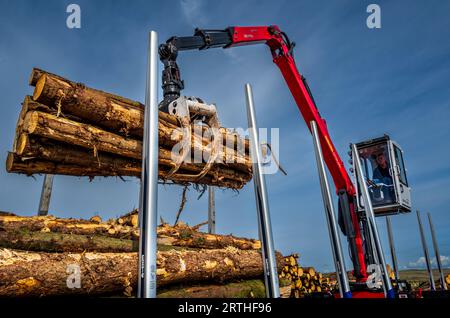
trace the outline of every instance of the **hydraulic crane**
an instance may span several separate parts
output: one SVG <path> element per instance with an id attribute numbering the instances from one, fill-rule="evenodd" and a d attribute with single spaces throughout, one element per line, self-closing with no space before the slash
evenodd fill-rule
<path id="1" fill-rule="evenodd" d="M 229 27 L 223 30 L 205 30 L 196 29 L 193 36 L 172 37 L 159 47 L 160 60 L 165 64 L 162 76 L 162 85 L 164 98 L 160 105 L 160 109 L 168 112 L 172 110 L 170 106 L 179 97 L 184 85 L 177 62 L 178 52 L 187 50 L 217 48 L 230 48 L 238 46 L 264 43 L 269 47 L 274 62 L 279 68 L 308 127 L 311 132 L 311 120 L 316 123 L 324 160 L 333 179 L 339 201 L 339 226 L 348 239 L 350 255 L 353 265 L 354 275 L 358 282 L 364 283 L 367 278 L 367 265 L 373 261 L 373 252 L 368 235 L 368 227 L 360 211 L 363 207 L 358 196 L 357 186 L 354 185 L 331 139 L 326 122 L 320 114 L 306 80 L 299 72 L 294 59 L 293 50 L 295 45 L 277 25 L 270 26 L 240 27 Z M 400 212 L 409 212 L 410 208 L 409 197 L 403 202 L 399 193 L 404 193 L 406 188 L 408 197 L 409 189 L 404 172 L 402 152 L 387 136 L 383 138 L 357 144 L 358 149 L 362 149 L 360 155 L 367 173 L 365 177 L 369 180 L 368 169 L 369 164 L 375 165 L 377 161 L 373 155 L 377 151 L 384 150 L 395 178 L 393 184 L 386 184 L 378 180 L 369 182 L 372 198 L 382 198 L 380 205 L 374 205 L 375 210 L 384 215 Z M 392 198 L 386 198 L 382 193 L 389 193 L 381 187 L 396 186 Z M 402 182 L 398 181 L 402 177 Z"/>

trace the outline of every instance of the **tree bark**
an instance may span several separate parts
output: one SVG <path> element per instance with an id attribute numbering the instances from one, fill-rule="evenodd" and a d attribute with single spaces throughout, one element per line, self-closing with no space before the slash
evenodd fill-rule
<path id="1" fill-rule="evenodd" d="M 77 235 L 89 237 L 106 237 L 137 240 L 139 237 L 139 229 L 135 227 L 122 224 L 100 223 L 83 220 L 56 218 L 52 216 L 41 216 L 25 217 L 12 215 L 0 215 L 0 232 L 8 232 L 18 240 L 23 240 L 30 241 L 29 237 L 32 232 L 44 233 L 48 235 L 44 237 L 36 236 L 36 240 L 44 241 L 59 238 L 52 235 L 49 233 Z M 158 244 L 163 245 L 191 248 L 216 249 L 221 248 L 232 247 L 244 250 L 258 250 L 262 247 L 259 240 L 235 237 L 231 235 L 210 234 L 196 231 L 191 227 L 183 225 L 173 227 L 165 224 L 157 227 Z M 84 242 L 90 240 L 82 237 L 77 237 L 71 241 L 72 246 L 76 245 L 75 241 L 79 241 L 77 248 L 83 248 Z M 5 240 L 4 247 L 17 248 L 15 245 L 9 245 Z M 120 243 L 112 240 L 111 244 L 116 243 Z M 23 233 L 23 239 L 20 237 Z"/>
<path id="2" fill-rule="evenodd" d="M 158 227 L 158 236 L 160 240 L 160 244 L 179 246 L 205 248 L 224 248 L 228 246 L 232 246 L 242 250 L 257 249 L 261 249 L 261 244 L 259 240 L 235 237 L 231 235 L 218 235 L 199 232 L 187 226 L 177 226 L 173 227 L 166 224 Z"/>
<path id="3" fill-rule="evenodd" d="M 141 165 L 141 161 L 136 159 L 127 158 L 122 156 L 117 156 L 106 152 L 98 151 L 96 157 L 92 152 L 85 148 L 32 135 L 22 133 L 19 137 L 15 153 L 21 157 L 34 158 L 82 166 L 97 166 L 106 170 L 113 170 L 117 167 L 125 168 L 128 167 L 133 167 L 134 173 L 130 174 L 137 177 L 140 172 L 139 165 Z"/>
<path id="4" fill-rule="evenodd" d="M 130 227 L 115 228 L 114 224 L 106 223 L 100 223 L 79 219 L 69 219 L 59 218 L 49 215 L 47 216 L 34 216 L 30 217 L 18 216 L 0 216 L 0 230 L 7 231 L 18 231 L 22 230 L 31 231 L 50 232 L 66 234 L 91 235 L 101 235 L 119 238 L 138 238 L 138 230 Z"/>
<path id="5" fill-rule="evenodd" d="M 53 108 L 60 108 L 63 113 L 69 113 L 81 118 L 90 123 L 95 123 L 109 130 L 122 133 L 126 135 L 143 136 L 143 107 L 129 104 L 123 100 L 114 98 L 110 95 L 107 95 L 95 90 L 90 89 L 82 84 L 76 83 L 48 74 L 43 74 L 37 82 L 33 96 L 33 100 L 48 105 Z"/>
<path id="6" fill-rule="evenodd" d="M 50 161 L 21 157 L 13 153 L 9 152 L 7 156 L 6 165 L 6 171 L 10 173 L 20 173 L 29 176 L 36 174 L 46 174 L 63 175 L 94 178 L 100 176 L 108 177 L 109 176 L 127 176 L 134 175 L 137 171 L 132 167 L 122 168 L 118 167 L 113 171 L 99 168 L 96 166 L 81 166 Z M 159 177 L 163 180 L 170 180 L 175 183 L 188 185 L 194 182 L 199 182 L 202 184 L 231 189 L 239 189 L 243 187 L 245 183 L 231 179 L 226 179 L 219 175 L 213 177 L 206 175 L 199 181 L 194 181 L 189 172 L 182 169 L 175 174 L 169 176 L 167 170 L 158 169 Z"/>
<path id="7" fill-rule="evenodd" d="M 130 289 L 136 290 L 137 281 L 138 257 L 136 253 L 45 253 L 27 252 L 5 249 L 0 249 L 0 296 L 16 297 L 21 296 L 38 296 L 86 294 L 90 295 L 110 293 L 126 290 L 131 293 Z M 263 276 L 263 271 L 261 254 L 256 250 L 243 251 L 229 248 L 229 249 L 189 251 L 157 251 L 157 285 L 162 286 L 189 282 L 214 281 L 223 282 L 229 280 L 257 278 Z M 76 284 L 76 276 L 72 273 L 79 268 L 80 272 L 80 285 Z M 280 262 L 282 257 L 278 255 Z"/>
<path id="8" fill-rule="evenodd" d="M 70 234 L 42 231 L 31 231 L 24 229 L 3 231 L 0 226 L 0 248 L 5 248 L 17 250 L 52 253 L 78 253 L 89 252 L 112 253 L 117 253 L 138 252 L 139 247 L 137 240 L 117 238 L 101 235 L 90 235 Z M 184 250 L 194 248 L 198 248 L 198 246 L 190 246 L 186 244 L 182 246 L 172 245 L 163 245 L 168 242 L 163 238 L 157 238 L 158 249 L 162 251 L 173 250 Z"/>
<path id="9" fill-rule="evenodd" d="M 98 151 L 102 151 L 134 159 L 141 160 L 142 156 L 142 142 L 105 131 L 94 126 L 73 121 L 42 112 L 34 111 L 26 113 L 22 128 L 25 133 L 27 133 L 78 146 L 92 150 L 95 155 Z M 239 156 L 236 152 L 229 150 L 227 153 L 222 150 L 219 155 L 224 165 L 241 171 L 247 173 L 251 173 L 251 163 L 250 158 L 243 156 Z M 180 143 L 183 138 L 183 134 L 168 127 L 163 123 L 159 123 L 159 139 L 160 147 L 169 146 L 170 150 L 175 144 Z M 191 147 L 192 154 L 199 150 L 204 156 L 210 154 L 210 150 L 204 146 L 202 141 L 193 135 L 192 149 Z M 232 162 L 227 162 L 230 158 Z"/>
<path id="10" fill-rule="evenodd" d="M 126 176 L 131 174 L 130 170 L 124 170 L 118 169 L 110 174 L 105 174 L 105 170 L 94 167 L 85 167 L 43 160 L 35 159 L 23 158 L 9 151 L 6 161 L 6 171 L 10 173 L 20 173 L 29 176 L 36 174 L 46 174 L 63 175 L 84 177 L 88 177 L 92 178 L 98 176 Z"/>
<path id="11" fill-rule="evenodd" d="M 138 241 L 134 240 L 113 238 L 107 236 L 95 235 L 84 235 L 34 231 L 22 230 L 2 231 L 0 227 L 0 247 L 19 250 L 48 252 L 53 253 L 70 252 L 74 253 L 91 252 L 138 252 Z"/>
<path id="12" fill-rule="evenodd" d="M 314 268 L 312 267 L 303 267 L 303 272 L 308 274 L 311 276 L 309 277 L 314 277 L 316 274 L 316 272 Z"/>
<path id="13" fill-rule="evenodd" d="M 29 86 L 36 86 L 39 79 L 42 75 L 47 75 L 52 77 L 57 78 L 64 82 L 70 83 L 73 86 L 86 86 L 83 84 L 74 82 L 67 79 L 58 75 L 54 74 L 38 68 L 33 68 L 29 80 Z M 144 107 L 141 103 L 124 97 L 106 92 L 99 90 L 91 88 L 92 91 L 97 92 L 106 96 L 114 100 L 118 100 L 132 107 L 138 108 L 142 108 Z"/>
<path id="14" fill-rule="evenodd" d="M 17 151 L 16 150 L 16 144 L 19 137 L 22 132 L 24 120 L 27 113 L 31 111 L 39 111 L 48 113 L 53 115 L 57 115 L 57 110 L 51 108 L 45 105 L 39 103 L 32 100 L 32 97 L 27 95 L 22 103 L 22 107 L 17 121 L 16 128 L 16 132 L 14 140 L 13 148 L 13 152 Z M 69 114 L 66 118 L 77 121 L 79 119 Z"/>
<path id="15" fill-rule="evenodd" d="M 98 152 L 96 157 L 86 149 L 84 148 L 30 135 L 24 133 L 19 136 L 19 140 L 16 143 L 16 154 L 23 158 L 45 160 L 63 164 L 85 167 L 96 167 L 100 171 L 102 176 L 128 176 L 141 177 L 141 161 L 118 156 L 103 152 Z M 250 175 L 228 168 L 225 165 L 215 164 L 206 175 L 211 177 L 213 185 L 221 186 L 221 180 L 226 179 L 236 181 L 236 185 L 232 188 L 240 188 L 249 181 Z M 163 148 L 159 148 L 160 179 L 163 177 L 163 173 L 174 165 L 171 152 Z M 181 171 L 188 171 L 192 174 L 196 174 L 202 171 L 202 164 L 182 163 L 180 167 Z M 176 179 L 177 175 L 173 175 L 172 178 Z"/>
<path id="16" fill-rule="evenodd" d="M 95 234 L 96 235 L 85 235 L 50 232 L 46 229 L 43 231 L 31 231 L 21 228 L 22 229 L 4 231 L 0 226 L 0 247 L 19 250 L 56 253 L 67 252 L 79 253 L 87 251 L 92 252 L 138 252 L 138 240 L 124 239 Z M 224 236 L 225 240 L 220 236 L 213 237 L 214 235 L 203 233 L 199 233 L 195 235 L 196 239 L 177 237 L 175 233 L 173 238 L 164 233 L 161 233 L 158 228 L 158 233 L 157 242 L 161 249 L 175 248 L 192 249 L 218 249 L 230 246 L 238 248 L 240 247 L 244 250 L 258 249 L 259 241 L 242 239 Z"/>
<path id="17" fill-rule="evenodd" d="M 57 75 L 38 69 L 34 68 L 30 77 L 30 85 L 36 86 L 33 96 L 34 100 L 47 105 L 54 109 L 59 107 L 62 113 L 66 114 L 70 114 L 80 118 L 89 123 L 94 124 L 116 133 L 141 137 L 143 136 L 143 125 L 144 105 L 138 102 L 116 95 L 87 87 L 83 84 L 74 82 Z M 249 140 L 245 139 L 225 128 L 220 128 L 223 135 L 223 145 L 236 145 L 238 141 L 242 143 L 247 153 L 249 149 Z M 171 123 L 176 126 L 180 126 L 175 116 L 163 112 L 159 112 L 160 119 Z M 203 127 L 203 132 L 208 128 Z"/>
<path id="18" fill-rule="evenodd" d="M 139 160 L 142 158 L 142 143 L 133 139 L 128 139 L 112 133 L 105 131 L 94 126 L 89 125 L 69 120 L 46 113 L 37 111 L 33 111 L 26 114 L 23 125 L 23 131 L 27 133 L 83 147 L 92 150 L 95 156 L 98 151 L 103 151 Z"/>
<path id="19" fill-rule="evenodd" d="M 138 223 L 139 213 L 138 209 L 134 209 L 134 210 L 121 216 L 118 218 L 117 219 L 117 223 L 119 223 L 121 225 L 125 225 L 133 227 L 138 227 Z"/>
<path id="20" fill-rule="evenodd" d="M 55 141 L 48 139 L 22 133 L 19 138 L 16 144 L 16 149 L 15 153 L 22 158 L 35 159 L 50 161 L 57 163 L 85 167 L 95 167 L 100 171 L 104 171 L 101 175 L 108 176 L 115 175 L 140 177 L 141 173 L 141 161 L 133 159 L 117 156 L 104 152 L 98 152 L 96 156 L 91 152 L 85 148 Z"/>

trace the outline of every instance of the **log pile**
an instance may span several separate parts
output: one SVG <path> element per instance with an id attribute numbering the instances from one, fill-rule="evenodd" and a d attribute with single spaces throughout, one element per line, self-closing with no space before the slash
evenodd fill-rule
<path id="1" fill-rule="evenodd" d="M 386 269 L 389 277 L 392 282 L 395 282 L 395 273 L 391 266 L 388 264 L 386 264 Z"/>
<path id="2" fill-rule="evenodd" d="M 25 217 L 13 215 L 0 215 L 0 247 L 38 251 L 63 252 L 81 252 L 85 251 L 96 252 L 130 252 L 137 251 L 137 241 L 139 237 L 139 227 L 120 224 L 122 217 L 102 222 L 77 219 L 64 219 L 51 216 L 41 216 Z M 165 223 L 158 226 L 157 231 L 158 244 L 167 247 L 193 248 L 200 249 L 215 249 L 231 247 L 241 250 L 258 250 L 262 247 L 259 240 L 235 237 L 231 235 L 222 235 L 199 232 L 196 226 L 190 227 L 180 221 L 176 226 L 171 226 Z"/>
<path id="3" fill-rule="evenodd" d="M 132 224 L 134 213 L 104 222 L 97 215 L 88 221 L 76 219 L 61 219 L 50 216 L 24 217 L 8 214 L 0 214 L 0 296 L 16 297 L 20 296 L 83 295 L 118 295 L 133 296 L 136 290 L 138 261 L 137 248 L 138 228 Z M 199 232 L 197 227 L 190 227 L 180 222 L 177 226 L 162 225 L 158 227 L 157 278 L 159 297 L 264 297 L 264 286 L 262 282 L 263 269 L 259 241 L 226 235 L 215 235 Z M 277 252 L 278 269 L 282 270 L 284 258 Z"/>
<path id="4" fill-rule="evenodd" d="M 70 81 L 60 76 L 37 69 L 33 69 L 30 80 L 30 85 L 35 86 L 33 96 L 25 96 L 17 123 L 12 152 L 7 155 L 6 166 L 7 171 L 26 174 L 45 173 L 78 176 L 126 176 L 141 177 L 141 167 L 144 106 L 138 102 L 122 97 L 87 87 L 83 84 Z M 192 124 L 192 137 L 190 143 L 190 158 L 199 153 L 203 155 L 200 163 L 185 159 L 180 166 L 176 164 L 180 152 L 171 151 L 182 142 L 184 135 L 178 120 L 175 116 L 159 111 L 159 176 L 161 180 L 184 184 L 196 183 L 236 189 L 242 188 L 252 177 L 251 164 L 248 152 L 248 140 L 241 137 L 225 128 L 220 129 L 222 140 L 217 160 L 202 178 L 197 176 L 204 171 L 212 146 L 209 128 L 198 124 Z M 244 153 L 236 149 L 245 149 Z"/>
<path id="5" fill-rule="evenodd" d="M 315 293 L 330 293 L 334 290 L 335 286 L 329 277 L 325 277 L 320 273 L 315 271 L 313 267 L 301 267 L 298 262 L 299 254 L 293 254 L 284 258 L 284 265 L 280 274 L 280 279 L 289 281 L 291 285 L 291 291 L 290 298 L 302 298 Z"/>

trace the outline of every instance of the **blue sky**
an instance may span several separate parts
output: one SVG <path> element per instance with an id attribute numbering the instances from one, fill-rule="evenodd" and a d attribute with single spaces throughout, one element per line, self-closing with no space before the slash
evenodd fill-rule
<path id="1" fill-rule="evenodd" d="M 368 1 L 207 1 L 197 0 L 175 1 L 0 1 L 0 85 L 1 95 L 0 128 L 0 158 L 3 162 L 12 146 L 15 125 L 23 96 L 32 92 L 27 82 L 32 67 L 36 66 L 100 89 L 143 101 L 145 86 L 147 31 L 157 30 L 161 41 L 173 35 L 191 35 L 195 27 L 220 28 L 235 25 L 279 25 L 296 43 L 295 56 L 300 72 L 307 77 L 322 116 L 326 119 L 335 145 L 346 163 L 348 144 L 387 133 L 403 147 L 415 209 L 432 213 L 442 255 L 446 256 L 446 265 L 450 266 L 450 210 L 450 140 L 450 40 L 450 2 L 436 1 L 431 5 L 424 1 L 377 1 L 381 8 L 382 29 L 370 30 L 366 25 Z M 185 94 L 198 96 L 217 104 L 222 124 L 229 127 L 246 127 L 244 84 L 248 82 L 253 86 L 259 127 L 280 127 L 280 159 L 289 176 L 279 174 L 267 176 L 267 182 L 276 248 L 285 254 L 296 252 L 301 254 L 301 263 L 326 271 L 333 267 L 311 138 L 279 71 L 273 63 L 268 49 L 262 45 L 224 50 L 181 52 L 179 62 L 186 85 Z M 117 216 L 138 206 L 139 181 L 98 178 L 91 182 L 84 178 L 56 176 L 50 209 L 52 214 L 62 217 L 89 217 L 97 213 L 105 219 Z M 257 228 L 253 188 L 250 184 L 238 193 L 220 190 L 216 192 L 217 232 L 257 238 Z M 33 178 L 8 173 L 0 168 L 0 209 L 30 216 L 36 213 L 43 176 Z M 401 267 L 423 266 L 422 255 L 415 214 L 392 217 L 398 257 Z M 180 200 L 182 188 L 171 186 L 159 188 L 159 212 L 166 221 L 173 222 Z M 192 225 L 207 219 L 206 195 L 197 201 L 198 193 L 191 189 L 182 219 Z M 75 2 L 81 6 L 81 29 L 66 28 L 66 6 Z M 378 219 L 384 250 L 388 253 L 384 219 Z"/>

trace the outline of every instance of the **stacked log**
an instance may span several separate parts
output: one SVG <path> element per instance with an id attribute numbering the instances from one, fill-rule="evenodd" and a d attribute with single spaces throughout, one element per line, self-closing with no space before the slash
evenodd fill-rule
<path id="1" fill-rule="evenodd" d="M 137 247 L 138 229 L 119 220 L 124 217 L 103 222 L 100 217 L 94 216 L 90 220 L 62 219 L 50 216 L 24 217 L 8 214 L 0 214 L 0 296 L 102 295 L 119 295 L 133 296 L 136 290 L 138 262 Z M 226 235 L 215 235 L 199 232 L 197 228 L 181 224 L 174 227 L 164 224 L 158 227 L 157 281 L 160 297 L 203 297 L 207 295 L 219 297 L 264 297 L 264 290 L 262 281 L 263 269 L 259 241 Z M 278 267 L 281 271 L 283 257 L 277 252 Z"/>
<path id="2" fill-rule="evenodd" d="M 26 174 L 45 173 L 79 176 L 126 176 L 141 177 L 141 167 L 144 106 L 138 102 L 119 96 L 97 90 L 38 69 L 34 69 L 29 83 L 35 86 L 33 96 L 25 96 L 17 123 L 13 149 L 8 155 L 6 163 L 7 171 Z M 242 188 L 252 177 L 251 166 L 248 151 L 248 141 L 224 128 L 220 129 L 222 140 L 217 162 L 212 167 L 203 177 L 197 177 L 204 169 L 212 147 L 208 132 L 208 127 L 193 123 L 190 147 L 191 153 L 188 159 L 192 159 L 193 154 L 202 154 L 202 162 L 184 160 L 176 173 L 169 173 L 176 164 L 180 152 L 171 151 L 183 140 L 184 133 L 176 116 L 159 111 L 159 176 L 161 180 L 183 184 L 196 183 L 236 189 Z M 236 149 L 245 149 L 243 153 Z"/>
<path id="3" fill-rule="evenodd" d="M 138 211 L 139 210 L 135 209 L 134 210 L 122 216 L 117 219 L 117 223 L 121 225 L 125 225 L 134 227 L 138 227 Z"/>
<path id="4" fill-rule="evenodd" d="M 280 274 L 280 279 L 287 280 L 291 283 L 291 292 L 290 297 L 295 298 L 302 298 L 315 293 L 330 293 L 333 291 L 334 287 L 329 277 L 324 277 L 322 273 L 316 272 L 313 267 L 301 267 L 298 262 L 299 254 L 293 254 L 284 258 L 284 265 Z"/>
<path id="5" fill-rule="evenodd" d="M 122 290 L 130 294 L 136 287 L 137 283 L 138 253 L 97 253 L 93 252 L 77 253 L 62 253 L 28 252 L 6 249 L 0 249 L 0 296 L 39 296 L 81 294 L 104 294 L 116 292 Z M 179 251 L 175 250 L 163 251 L 158 251 L 157 258 L 157 281 L 160 286 L 190 282 L 213 281 L 217 282 L 260 277 L 263 271 L 261 255 L 258 251 L 250 250 L 246 251 L 231 249 L 202 250 L 198 251 L 189 250 Z M 71 269 L 80 273 L 80 287 L 72 288 L 67 283 Z"/>
<path id="6" fill-rule="evenodd" d="M 395 282 L 395 273 L 392 268 L 389 264 L 386 264 L 386 269 L 389 277 L 391 281 L 391 282 Z"/>
<path id="7" fill-rule="evenodd" d="M 97 252 L 109 251 L 118 252 L 129 252 L 136 251 L 136 242 L 139 238 L 139 228 L 118 223 L 118 219 L 113 219 L 106 222 L 100 222 L 77 219 L 64 219 L 51 216 L 41 216 L 25 217 L 13 215 L 0 215 L 0 247 L 38 251 L 65 252 L 71 251 L 76 252 L 88 251 Z M 167 224 L 161 224 L 157 229 L 158 244 L 165 246 L 186 248 L 213 249 L 232 247 L 242 250 L 258 250 L 262 247 L 260 241 L 253 239 L 241 238 L 230 235 L 211 234 L 199 232 L 197 228 L 188 226 L 181 222 L 172 227 Z"/>

